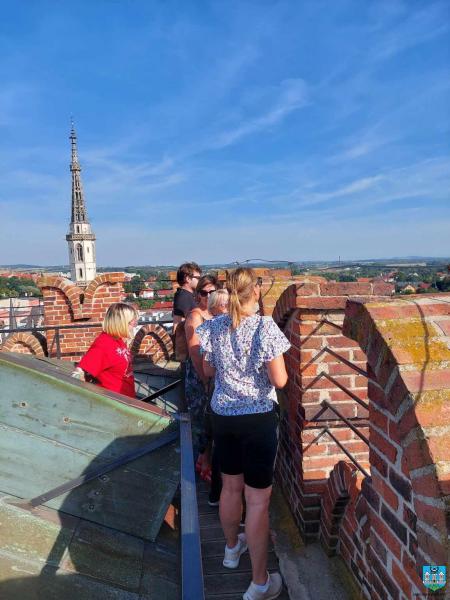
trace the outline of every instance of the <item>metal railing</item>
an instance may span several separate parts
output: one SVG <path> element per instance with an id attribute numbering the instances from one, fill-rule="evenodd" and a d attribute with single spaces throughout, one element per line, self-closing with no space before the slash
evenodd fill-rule
<path id="1" fill-rule="evenodd" d="M 181 530 L 182 538 L 181 559 L 182 581 L 182 600 L 204 600 L 204 584 L 201 547 L 200 530 L 198 511 L 192 440 L 191 423 L 189 413 L 180 413 L 180 422 L 181 462 Z"/>
<path id="2" fill-rule="evenodd" d="M 60 359 L 62 355 L 61 348 L 61 331 L 82 330 L 82 329 L 99 328 L 103 325 L 99 322 L 95 323 L 85 323 L 81 324 L 67 325 L 36 326 L 26 327 L 5 328 L 0 330 L 2 334 L 22 333 L 29 332 L 33 333 L 38 332 L 43 332 L 54 331 L 55 334 L 52 340 L 50 348 L 48 348 L 48 354 L 53 353 L 54 348 L 56 353 L 56 358 Z M 149 325 L 159 325 L 163 326 L 168 324 L 171 321 L 161 320 L 147 322 L 139 324 L 142 326 Z"/>
<path id="3" fill-rule="evenodd" d="M 25 326 L 37 326 L 42 320 L 44 312 L 44 308 L 42 298 L 35 298 L 34 301 L 29 300 L 25 300 L 21 298 L 18 299 L 19 304 L 15 305 L 13 298 L 9 298 L 9 306 L 4 306 L 0 307 L 0 343 L 5 336 L 4 332 L 6 328 L 14 328 L 18 327 L 18 323 L 24 323 Z"/>
<path id="4" fill-rule="evenodd" d="M 181 480 L 180 484 L 181 498 L 181 568 L 182 600 L 204 600 L 204 583 L 201 546 L 200 529 L 198 510 L 193 450 L 191 421 L 189 412 L 178 412 L 170 415 L 179 422 L 179 427 L 181 458 Z M 183 382 L 179 379 L 153 393 L 145 400 L 150 401 L 177 387 Z"/>
<path id="5" fill-rule="evenodd" d="M 139 398 L 142 402 L 146 402 L 150 403 L 153 402 L 162 395 L 174 389 L 181 383 L 182 383 L 182 379 L 178 379 L 163 387 L 159 389 L 145 397 Z M 167 413 L 171 412 L 167 410 L 168 404 L 167 400 L 163 399 L 163 403 L 164 409 Z"/>
<path id="6" fill-rule="evenodd" d="M 181 458 L 181 480 L 180 484 L 181 498 L 181 566 L 182 600 L 204 600 L 204 583 L 201 548 L 200 528 L 198 510 L 193 450 L 191 421 L 189 412 L 177 412 L 170 415 L 179 422 L 179 427 Z M 183 380 L 179 379 L 151 394 L 145 401 L 153 400 L 182 384 Z"/>

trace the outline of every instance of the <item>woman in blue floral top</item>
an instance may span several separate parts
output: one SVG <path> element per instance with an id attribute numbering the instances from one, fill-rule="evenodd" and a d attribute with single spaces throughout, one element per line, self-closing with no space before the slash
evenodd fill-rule
<path id="1" fill-rule="evenodd" d="M 213 433 L 222 473 L 223 487 L 220 499 L 220 518 L 226 541 L 223 565 L 230 568 L 237 568 L 241 554 L 249 549 L 252 566 L 252 581 L 243 600 L 260 600 L 276 598 L 282 591 L 281 575 L 267 573 L 267 559 L 269 528 L 269 505 L 272 487 L 273 471 L 277 448 L 277 416 L 273 406 L 276 401 L 275 388 L 282 388 L 288 382 L 283 355 L 291 345 L 271 317 L 261 317 L 254 313 L 260 297 L 261 282 L 252 269 L 240 268 L 230 274 L 226 282 L 229 295 L 229 313 L 203 323 L 196 331 L 199 337 L 205 375 L 215 377 L 215 388 L 211 403 L 213 415 Z M 245 533 L 238 534 L 242 505 L 242 492 L 245 492 L 246 506 Z"/>

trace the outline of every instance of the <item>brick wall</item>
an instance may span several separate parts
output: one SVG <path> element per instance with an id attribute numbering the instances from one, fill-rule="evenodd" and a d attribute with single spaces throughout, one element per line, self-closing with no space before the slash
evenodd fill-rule
<path id="1" fill-rule="evenodd" d="M 131 351 L 136 360 L 142 359 L 147 360 L 151 359 L 151 362 L 156 363 L 162 360 L 170 360 L 173 356 L 173 345 L 172 338 L 166 330 L 161 326 L 157 324 L 149 324 L 140 328 L 135 336 L 131 346 Z"/>
<path id="2" fill-rule="evenodd" d="M 290 502 L 294 516 L 305 539 L 317 539 L 320 527 L 321 501 L 330 474 L 336 464 L 347 456 L 331 436 L 335 437 L 362 465 L 368 468 L 368 446 L 330 409 L 323 405 L 324 401 L 328 402 L 343 416 L 351 421 L 360 433 L 368 435 L 368 411 L 362 404 L 367 404 L 367 378 L 355 369 L 365 370 L 366 359 L 357 342 L 342 334 L 345 307 L 349 296 L 367 300 L 381 294 L 391 295 L 393 287 L 389 284 L 355 283 L 330 283 L 323 279 L 303 277 L 285 289 L 273 309 L 273 318 L 284 330 L 292 345 L 286 356 L 289 380 L 286 390 L 286 408 L 280 425 L 282 431 L 278 465 L 279 479 Z"/>
<path id="3" fill-rule="evenodd" d="M 377 600 L 387 598 L 403 600 L 427 597 L 421 578 L 422 565 L 447 565 L 449 560 L 450 434 L 450 373 L 448 367 L 450 359 L 450 294 L 433 297 L 421 297 L 382 304 L 349 302 L 343 331 L 357 341 L 367 354 L 370 382 L 368 390 L 369 401 L 370 477 L 365 479 L 354 506 L 348 505 L 338 530 L 338 549 L 364 589 L 366 597 Z M 358 525 L 364 519 L 364 532 Z"/>
<path id="4" fill-rule="evenodd" d="M 98 275 L 86 288 L 80 288 L 70 281 L 62 277 L 48 276 L 40 278 L 37 282 L 42 291 L 44 306 L 44 326 L 83 325 L 83 328 L 65 329 L 60 331 L 59 342 L 62 359 L 74 361 L 78 361 L 101 331 L 99 327 L 89 327 L 89 324 L 101 323 L 110 304 L 121 301 L 123 296 L 123 286 L 124 274 L 119 272 Z M 46 332 L 48 356 L 56 358 L 58 351 L 58 341 L 54 331 L 50 330 Z"/>
<path id="5" fill-rule="evenodd" d="M 8 336 L 4 343 L 0 348 L 1 351 L 33 355 L 37 357 L 42 357 L 46 356 L 46 340 L 44 336 L 38 332 L 16 332 Z"/>
<path id="6" fill-rule="evenodd" d="M 25 353 L 40 356 L 58 357 L 74 362 L 78 361 L 102 330 L 96 325 L 101 324 L 108 308 L 112 303 L 121 301 L 124 295 L 123 290 L 124 272 L 99 274 L 86 288 L 80 288 L 64 277 L 47 276 L 39 279 L 38 284 L 43 292 L 44 320 L 43 325 L 48 327 L 79 326 L 71 329 L 61 329 L 58 340 L 55 330 L 50 329 L 43 334 L 36 332 L 11 334 L 0 349 L 4 351 Z M 130 347 L 135 358 L 157 362 L 162 359 L 169 360 L 173 354 L 172 339 L 166 330 L 158 325 L 150 324 L 142 327 L 137 331 Z"/>
<path id="7" fill-rule="evenodd" d="M 445 565 L 449 563 L 450 434 L 450 295 L 397 300 L 370 298 L 370 294 L 390 293 L 389 287 L 369 284 L 334 284 L 306 281 L 287 288 L 276 303 L 273 314 L 293 345 L 286 357 L 289 382 L 284 394 L 277 476 L 305 539 L 315 539 L 318 534 L 328 554 L 340 553 L 367 598 L 405 600 L 428 597 L 421 580 L 422 565 L 431 564 Z M 367 445 L 346 425 L 333 419 L 334 414 L 321 403 L 328 401 L 367 438 Z M 340 449 L 329 433 L 336 437 L 358 462 L 366 474 L 362 473 Z M 338 358 L 344 358 L 366 372 L 366 378 Z M 355 396 L 368 404 L 368 412 L 355 401 Z"/>

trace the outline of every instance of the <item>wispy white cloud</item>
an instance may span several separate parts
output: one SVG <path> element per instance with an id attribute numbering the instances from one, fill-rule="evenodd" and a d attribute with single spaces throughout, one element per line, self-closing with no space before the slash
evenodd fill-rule
<path id="1" fill-rule="evenodd" d="M 427 2 L 425 7 L 411 14 L 396 26 L 392 27 L 390 31 L 382 34 L 381 38 L 371 51 L 370 58 L 375 61 L 384 60 L 388 59 L 401 52 L 415 46 L 423 44 L 432 40 L 439 36 L 446 34 L 450 29 L 448 3 L 444 2 L 437 2 L 435 3 Z"/>
<path id="2" fill-rule="evenodd" d="M 278 96 L 274 104 L 261 114 L 257 116 L 251 116 L 244 120 L 236 126 L 226 131 L 222 131 L 213 139 L 209 143 L 210 147 L 215 148 L 222 148 L 230 145 L 247 136 L 264 131 L 276 125 L 285 119 L 291 113 L 305 106 L 308 101 L 308 88 L 306 82 L 301 79 L 289 79 L 284 81 L 279 85 Z"/>
<path id="3" fill-rule="evenodd" d="M 121 207 L 126 199 L 134 201 L 134 209 L 144 199 L 151 200 L 153 194 L 162 190 L 178 186 L 186 180 L 187 174 L 181 170 L 169 172 L 159 172 L 155 169 L 142 166 L 142 170 L 132 168 L 128 172 L 125 168 L 122 172 L 116 172 L 112 174 L 108 174 L 103 172 L 94 174 L 87 179 L 86 188 L 89 192 L 91 199 L 97 206 L 106 205 L 116 205 L 117 209 Z"/>
<path id="4" fill-rule="evenodd" d="M 116 3 L 107 14 L 97 6 L 77 7 L 76 14 L 63 5 L 40 19 L 29 16 L 30 29 L 23 36 L 19 26 L 11 33 L 6 53 L 15 54 L 8 71 L 2 59 L 0 79 L 17 83 L 0 86 L 0 163 L 2 220 L 19 233 L 1 237 L 0 252 L 27 252 L 49 262 L 61 262 L 67 257 L 64 237 L 70 213 L 70 150 L 66 130 L 66 112 L 73 108 L 79 133 L 79 151 L 88 210 L 97 236 L 100 262 L 176 262 L 185 258 L 186 248 L 200 261 L 233 260 L 269 250 L 287 258 L 333 256 L 333 244 L 360 256 L 377 254 L 383 222 L 391 226 L 387 248 L 399 254 L 410 253 L 421 238 L 423 222 L 429 222 L 428 234 L 441 232 L 439 220 L 450 222 L 445 198 L 450 182 L 445 133 L 450 130 L 448 111 L 449 89 L 443 32 L 448 23 L 443 2 L 378 1 L 363 9 L 358 0 L 341 3 L 213 3 L 207 12 L 195 9 L 190 3 L 181 3 L 174 15 L 171 2 L 134 13 Z M 427 68 L 414 69 L 420 50 Z M 53 243 L 55 257 L 62 250 L 62 258 L 46 260 Z M 77 67 L 66 77 L 68 67 L 74 53 Z M 85 16 L 89 16 L 91 27 L 84 31 Z M 67 50 L 68 31 L 74 44 Z M 318 36 L 327 42 L 318 46 Z"/>
<path id="5" fill-rule="evenodd" d="M 273 199 L 276 205 L 280 207 L 274 219 L 288 223 L 303 216 L 309 218 L 322 218 L 327 215 L 331 218 L 348 217 L 352 215 L 366 215 L 368 219 L 382 212 L 386 215 L 398 210 L 408 214 L 412 206 L 404 201 L 420 200 L 419 206 L 426 210 L 431 210 L 432 206 L 447 199 L 450 186 L 450 157 L 442 157 L 420 161 L 398 168 L 389 168 L 370 176 L 349 181 L 343 185 L 332 188 L 328 182 L 326 191 L 319 191 L 325 184 L 318 180 L 311 191 L 311 186 L 298 188 L 287 194 L 279 196 Z M 436 208 L 436 214 L 442 213 L 443 208 Z M 448 219 L 449 215 L 443 215 L 442 219 Z M 384 207 L 383 212 L 377 207 Z"/>
<path id="6" fill-rule="evenodd" d="M 369 130 L 364 129 L 353 134 L 343 141 L 343 149 L 328 159 L 331 164 L 346 162 L 365 157 L 396 141 L 396 137 L 393 133 L 385 134 L 378 132 L 379 126 L 377 124 L 370 126 Z"/>

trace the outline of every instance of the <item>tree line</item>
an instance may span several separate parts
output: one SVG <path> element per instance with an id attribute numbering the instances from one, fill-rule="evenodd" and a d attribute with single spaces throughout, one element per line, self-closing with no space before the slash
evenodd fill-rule
<path id="1" fill-rule="evenodd" d="M 4 298 L 15 297 L 38 297 L 42 296 L 41 291 L 33 281 L 27 278 L 12 276 L 14 277 L 6 277 L 0 276 L 0 297 Z"/>

